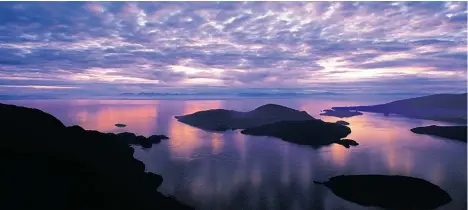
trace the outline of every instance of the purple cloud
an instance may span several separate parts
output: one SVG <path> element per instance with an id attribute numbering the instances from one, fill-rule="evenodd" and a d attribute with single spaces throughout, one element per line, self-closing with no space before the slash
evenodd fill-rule
<path id="1" fill-rule="evenodd" d="M 446 91 L 466 89 L 467 47 L 467 2 L 156 2 L 47 2 L 1 2 L 0 10 L 0 94 L 20 89 L 37 91 L 48 90 L 67 92 L 79 91 L 92 93 L 109 94 L 131 91 L 153 91 L 184 87 L 197 87 L 201 89 L 208 86 L 238 88 L 275 88 L 279 87 L 329 90 L 333 87 L 342 87 L 341 92 L 366 83 L 364 91 L 388 88 L 405 90 L 414 89 L 416 83 L 423 83 L 435 91 Z M 392 84 L 398 79 L 398 87 Z"/>

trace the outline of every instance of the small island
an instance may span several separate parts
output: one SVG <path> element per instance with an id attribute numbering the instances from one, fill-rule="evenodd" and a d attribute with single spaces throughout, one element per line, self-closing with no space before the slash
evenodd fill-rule
<path id="1" fill-rule="evenodd" d="M 136 135 L 132 133 L 126 132 L 117 134 L 108 133 L 108 135 L 114 135 L 118 138 L 128 143 L 129 144 L 142 146 L 144 148 L 151 148 L 153 144 L 157 144 L 161 142 L 161 140 L 169 139 L 167 136 L 163 135 L 153 135 L 149 137 L 139 136 Z"/>
<path id="2" fill-rule="evenodd" d="M 2 202 L 3 209 L 132 209 L 139 210 L 162 209 L 188 210 L 192 208 L 176 200 L 157 191 L 163 180 L 162 176 L 145 171 L 145 165 L 133 157 L 134 149 L 117 134 L 108 134 L 95 131 L 86 130 L 78 126 L 68 127 L 51 115 L 40 110 L 5 104 L 0 104 L 0 127 L 2 128 L 0 150 L 0 164 L 2 168 L 1 184 Z"/>
<path id="3" fill-rule="evenodd" d="M 327 109 L 322 111 L 324 112 L 319 114 L 323 116 L 331 116 L 341 118 L 349 118 L 355 116 L 363 115 L 363 113 L 353 110 L 339 110 L 331 109 Z"/>
<path id="4" fill-rule="evenodd" d="M 411 210 L 416 209 L 433 209 L 446 204 L 452 201 L 450 195 L 445 191 L 439 187 L 425 180 L 417 178 L 404 176 L 392 175 L 340 175 L 342 176 L 331 177 L 327 182 L 321 182 L 313 181 L 317 184 L 322 184 L 328 188 L 336 195 L 344 199 L 358 204 L 364 206 L 374 206 L 389 209 Z"/>
<path id="5" fill-rule="evenodd" d="M 387 116 L 395 114 L 411 118 L 456 123 L 467 124 L 467 93 L 461 94 L 438 94 L 419 97 L 399 100 L 384 104 L 365 106 L 332 107 L 331 110 L 342 111 L 358 111 L 376 113 L 381 113 Z"/>
<path id="6" fill-rule="evenodd" d="M 313 120 L 315 119 L 306 112 L 297 110 L 283 106 L 274 104 L 267 104 L 247 112 L 242 112 L 231 110 L 219 109 L 215 109 L 197 112 L 196 113 L 175 117 L 178 121 L 204 130 L 213 131 L 223 131 L 249 128 L 281 121 L 290 121 Z"/>
<path id="7" fill-rule="evenodd" d="M 258 136 L 267 136 L 279 138 L 285 141 L 303 145 L 309 145 L 313 147 L 318 147 L 335 143 L 339 143 L 348 144 L 348 142 L 340 142 L 341 138 L 345 137 L 351 133 L 351 128 L 339 124 L 326 122 L 319 120 L 307 120 L 305 121 L 283 121 L 259 126 L 246 129 L 241 131 L 242 134 Z"/>
<path id="8" fill-rule="evenodd" d="M 337 124 L 345 125 L 349 125 L 350 123 L 346 121 L 340 120 L 336 121 Z"/>
<path id="9" fill-rule="evenodd" d="M 350 146 L 356 146 L 360 145 L 354 140 L 350 139 L 342 139 L 336 142 L 335 143 L 339 144 L 347 148 L 350 148 Z"/>
<path id="10" fill-rule="evenodd" d="M 115 126 L 120 128 L 127 127 L 125 126 L 127 125 L 123 124 L 117 123 L 119 124 L 115 124 Z"/>
<path id="11" fill-rule="evenodd" d="M 414 133 L 421 134 L 425 134 L 440 137 L 455 140 L 461 141 L 466 143 L 467 141 L 467 126 L 442 126 L 430 125 L 432 126 L 421 127 L 417 127 L 410 130 Z"/>

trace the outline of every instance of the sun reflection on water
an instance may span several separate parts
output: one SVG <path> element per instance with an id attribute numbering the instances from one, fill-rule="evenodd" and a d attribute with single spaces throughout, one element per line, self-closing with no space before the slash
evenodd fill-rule
<path id="1" fill-rule="evenodd" d="M 92 130 L 96 130 L 104 132 L 122 132 L 130 130 L 140 135 L 148 136 L 152 134 L 154 129 L 157 125 L 154 119 L 158 117 L 157 106 L 155 105 L 142 105 L 140 106 L 109 106 L 99 107 L 95 110 L 84 109 L 74 110 L 74 112 L 69 114 L 74 116 L 78 124 L 85 129 Z M 117 123 L 122 123 L 128 125 L 124 128 L 119 128 L 114 125 Z"/>
<path id="2" fill-rule="evenodd" d="M 189 126 L 179 122 L 175 119 L 171 118 L 168 128 L 171 139 L 169 143 L 171 155 L 174 157 L 192 157 L 197 149 L 202 146 L 204 141 L 199 140 L 206 137 L 202 135 L 204 132 L 194 127 Z M 204 110 L 209 109 L 217 109 L 221 107 L 221 101 L 217 100 L 218 101 L 183 101 L 183 106 L 181 115 L 190 114 L 195 112 Z M 211 139 L 211 145 L 213 149 L 213 152 L 219 152 L 222 148 L 223 140 L 223 136 L 219 134 L 212 134 Z"/>

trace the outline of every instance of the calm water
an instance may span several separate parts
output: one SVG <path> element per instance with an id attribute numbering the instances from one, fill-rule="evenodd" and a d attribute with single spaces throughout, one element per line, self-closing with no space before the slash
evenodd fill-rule
<path id="1" fill-rule="evenodd" d="M 77 124 L 85 128 L 107 132 L 119 132 L 128 131 L 147 136 L 154 134 L 167 134 L 171 139 L 144 151 L 137 146 L 135 156 L 146 164 L 147 170 L 160 174 L 165 178 L 160 190 L 164 193 L 173 195 L 185 202 L 201 209 L 293 209 L 377 209 L 360 206 L 341 199 L 322 186 L 312 184 L 313 180 L 326 180 L 330 177 L 343 174 L 397 174 L 422 178 L 440 186 L 450 194 L 454 201 L 438 209 L 454 210 L 466 209 L 467 187 L 467 149 L 465 143 L 410 133 L 410 128 L 434 124 L 445 125 L 445 123 L 366 113 L 364 115 L 346 119 L 351 125 L 352 132 L 348 137 L 359 142 L 360 146 L 347 149 L 339 145 L 335 145 L 314 149 L 285 142 L 274 138 L 245 136 L 236 131 L 222 133 L 209 133 L 175 121 L 173 116 L 187 114 L 206 109 L 223 108 L 247 111 L 267 103 L 275 103 L 306 111 L 313 116 L 328 121 L 335 121 L 339 118 L 319 116 L 320 110 L 333 106 L 369 104 L 390 101 L 382 98 L 368 99 L 344 99 L 335 98 L 295 99 L 240 99 L 218 100 L 49 100 L 5 101 L 1 103 L 17 104 L 41 109 L 52 114 L 68 125 Z M 126 128 L 115 128 L 114 123 L 128 124 Z"/>

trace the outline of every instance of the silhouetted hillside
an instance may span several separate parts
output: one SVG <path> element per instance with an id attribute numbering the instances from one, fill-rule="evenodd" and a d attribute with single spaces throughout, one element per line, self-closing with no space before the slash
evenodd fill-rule
<path id="1" fill-rule="evenodd" d="M 145 167 L 142 162 L 133 158 L 133 148 L 129 147 L 129 142 L 123 140 L 114 134 L 106 134 L 95 131 L 87 131 L 78 126 L 66 127 L 58 120 L 52 116 L 39 110 L 4 104 L 0 104 L 0 126 L 1 130 L 0 163 L 2 170 L 0 174 L 0 182 L 2 197 L 0 204 L 0 209 L 110 209 L 114 210 L 127 209 L 191 209 L 172 198 L 164 196 L 156 190 L 162 183 L 162 176 L 145 172 Z"/>

